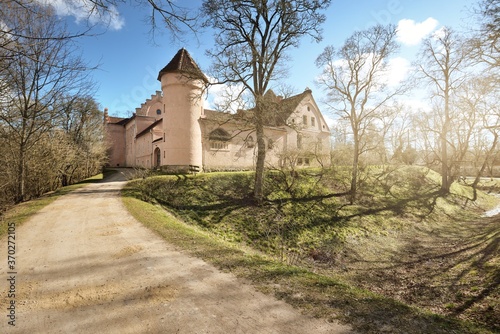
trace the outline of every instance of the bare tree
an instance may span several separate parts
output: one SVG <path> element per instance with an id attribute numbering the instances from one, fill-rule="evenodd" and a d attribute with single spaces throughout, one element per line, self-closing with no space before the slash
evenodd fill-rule
<path id="1" fill-rule="evenodd" d="M 455 32 L 449 28 L 444 28 L 432 36 L 426 39 L 423 44 L 420 54 L 421 64 L 420 62 L 419 69 L 423 79 L 430 84 L 432 89 L 431 94 L 440 122 L 435 124 L 435 130 L 439 131 L 440 150 L 441 178 L 442 176 L 441 191 L 448 194 L 453 180 L 453 176 L 452 171 L 453 165 L 450 159 L 448 151 L 450 147 L 450 134 L 452 118 L 453 97 L 456 91 L 463 83 L 466 77 L 466 71 L 470 58 L 469 49 L 465 47 L 464 40 Z"/>
<path id="2" fill-rule="evenodd" d="M 468 126 L 467 135 L 462 138 L 460 142 L 468 141 L 468 145 L 463 145 L 467 151 L 461 153 L 461 156 L 467 157 L 468 163 L 466 166 L 468 175 L 475 176 L 471 185 L 474 190 L 474 201 L 476 198 L 476 188 L 485 172 L 487 167 L 493 163 L 496 154 L 500 132 L 500 109 L 498 106 L 498 100 L 500 91 L 492 77 L 480 77 L 473 77 L 460 89 L 457 103 L 464 116 L 463 122 Z"/>
<path id="3" fill-rule="evenodd" d="M 103 114 L 95 100 L 89 96 L 68 96 L 61 99 L 62 111 L 58 119 L 59 124 L 58 129 L 62 130 L 60 135 L 68 144 L 70 152 L 64 160 L 57 168 L 59 174 L 58 177 L 61 181 L 63 187 L 64 186 L 96 174 L 106 161 L 106 147 L 103 136 L 104 131 L 103 126 Z"/>
<path id="4" fill-rule="evenodd" d="M 9 59 L 9 66 L 0 72 L 0 80 L 6 88 L 2 93 L 0 107 L 0 123 L 7 136 L 10 145 L 14 148 L 17 165 L 16 182 L 17 186 L 16 195 L 16 201 L 22 201 L 26 199 L 25 188 L 26 179 L 27 159 L 31 149 L 55 126 L 55 119 L 61 112 L 59 100 L 62 96 L 72 91 L 76 96 L 91 87 L 88 80 L 88 74 L 89 67 L 76 55 L 72 39 L 68 39 L 64 27 L 50 8 L 37 7 L 28 11 L 21 8 L 12 11 L 13 16 L 11 20 L 18 31 L 18 39 L 12 42 L 8 49 L 3 49 L 5 57 Z"/>
<path id="5" fill-rule="evenodd" d="M 173 38 L 182 40 L 185 39 L 186 32 L 196 33 L 198 24 L 198 11 L 180 4 L 180 2 L 173 0 L 135 0 L 133 2 L 142 7 L 149 8 L 150 12 L 146 19 L 150 27 L 153 38 L 156 32 L 165 29 L 172 34 Z M 109 21 L 115 19 L 118 14 L 119 5 L 133 1 L 121 0 L 65 0 L 66 6 L 78 9 L 88 13 L 89 22 L 93 22 L 92 18 L 98 17 L 105 21 Z"/>
<path id="6" fill-rule="evenodd" d="M 487 64 L 489 69 L 496 69 L 497 72 L 500 67 L 500 0 L 482 0 L 476 9 L 476 14 L 480 25 L 479 30 L 476 35 L 471 41 L 473 47 L 474 55 L 477 59 Z M 498 71 L 497 73 L 497 81 L 498 79 Z"/>
<path id="7" fill-rule="evenodd" d="M 254 196 L 258 203 L 262 203 L 263 197 L 263 184 L 266 151 L 264 137 L 264 128 L 266 113 L 271 112 L 266 103 L 264 96 L 272 81 L 276 79 L 281 75 L 286 63 L 288 50 L 299 45 L 300 38 L 304 36 L 310 36 L 318 42 L 321 38 L 321 25 L 326 18 L 320 12 L 329 6 L 331 0 L 297 0 L 293 1 L 277 0 L 237 1 L 205 0 L 203 4 L 203 12 L 207 18 L 205 25 L 212 27 L 215 31 L 215 47 L 206 53 L 213 59 L 212 75 L 217 78 L 219 83 L 230 84 L 242 84 L 241 93 L 249 92 L 253 100 L 253 114 L 252 121 L 255 128 L 257 140 L 257 152 L 256 173 L 254 185 Z"/>
<path id="8" fill-rule="evenodd" d="M 383 78 L 383 74 L 387 71 L 389 58 L 399 49 L 395 39 L 397 29 L 393 26 L 384 26 L 378 25 L 366 30 L 356 32 L 346 40 L 343 46 L 337 49 L 329 45 L 317 59 L 316 64 L 324 70 L 318 80 L 318 84 L 326 90 L 328 95 L 328 104 L 340 118 L 345 120 L 349 123 L 353 141 L 353 155 L 350 194 L 350 201 L 354 202 L 357 192 L 359 165 L 359 161 L 361 154 L 373 147 L 365 145 L 369 142 L 365 139 L 369 134 L 371 125 L 386 111 L 388 102 L 396 95 L 402 93 L 404 86 L 390 87 Z"/>

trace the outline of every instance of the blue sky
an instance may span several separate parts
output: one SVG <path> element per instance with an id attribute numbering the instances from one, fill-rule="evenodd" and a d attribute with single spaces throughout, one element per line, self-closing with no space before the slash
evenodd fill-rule
<path id="1" fill-rule="evenodd" d="M 156 35 L 155 43 L 151 42 L 150 26 L 144 21 L 150 10 L 146 7 L 139 7 L 128 2 L 118 7 L 109 27 L 100 26 L 98 36 L 86 37 L 81 40 L 83 57 L 91 64 L 100 64 L 93 76 L 99 87 L 96 97 L 102 108 L 108 108 L 111 115 L 126 117 L 131 115 L 142 102 L 161 87 L 156 79 L 159 70 L 166 65 L 181 47 L 185 47 L 202 69 L 208 69 L 211 60 L 205 55 L 205 51 L 213 42 L 212 34 L 207 33 L 196 38 L 190 36 L 184 41 L 173 41 L 167 32 Z M 401 52 L 397 56 L 399 61 L 395 63 L 395 75 L 403 76 L 418 49 L 421 38 L 445 25 L 450 26 L 457 30 L 467 29 L 472 22 L 470 9 L 477 1 L 466 0 L 334 0 L 326 13 L 327 19 L 324 25 L 323 41 L 315 44 L 308 36 L 303 39 L 299 48 L 291 50 L 290 76 L 285 81 L 299 93 L 307 87 L 311 88 L 320 108 L 327 108 L 321 104 L 323 92 L 315 85 L 314 80 L 321 72 L 314 64 L 315 60 L 327 45 L 339 47 L 354 31 L 367 28 L 377 23 L 399 25 L 400 29 Z M 37 0 L 56 6 L 58 13 L 66 19 L 71 29 L 83 29 L 86 16 L 64 4 L 65 0 Z M 202 1 L 187 0 L 180 3 L 195 7 Z M 322 110 L 327 115 L 329 110 Z"/>

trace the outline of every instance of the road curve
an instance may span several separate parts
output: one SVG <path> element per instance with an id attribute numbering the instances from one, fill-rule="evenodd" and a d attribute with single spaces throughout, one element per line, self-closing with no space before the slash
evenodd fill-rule
<path id="1" fill-rule="evenodd" d="M 307 317 L 283 302 L 261 293 L 229 274 L 220 272 L 212 266 L 199 259 L 188 256 L 178 251 L 134 219 L 123 206 L 118 193 L 125 183 L 123 176 L 119 172 L 104 182 L 89 185 L 60 198 L 42 210 L 23 225 L 15 228 L 15 267 L 8 267 L 8 238 L 0 239 L 0 296 L 0 333 L 235 333 L 350 333 L 346 327 Z"/>

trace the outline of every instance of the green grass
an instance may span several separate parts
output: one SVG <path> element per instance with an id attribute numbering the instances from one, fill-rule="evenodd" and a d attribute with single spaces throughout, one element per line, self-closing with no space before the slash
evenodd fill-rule
<path id="1" fill-rule="evenodd" d="M 360 195 L 356 205 L 349 205 L 342 193 L 346 180 L 335 171 L 324 173 L 314 170 L 303 170 L 297 179 L 281 171 L 269 171 L 266 180 L 266 203 L 262 206 L 253 205 L 252 192 L 253 173 L 218 173 L 184 177 L 176 176 L 157 176 L 133 182 L 137 190 L 136 197 L 148 202 L 160 204 L 185 221 L 212 233 L 227 241 L 241 243 L 282 260 L 305 256 L 313 251 L 330 252 L 340 247 L 348 238 L 391 233 L 423 220 L 439 220 L 452 217 L 457 220 L 477 218 L 480 210 L 476 204 L 484 201 L 483 196 L 472 205 L 469 201 L 473 194 L 461 185 L 454 186 L 454 194 L 446 198 L 439 196 L 439 186 L 434 180 L 438 177 L 429 170 L 408 167 L 390 171 L 377 171 L 364 177 L 364 183 L 370 183 Z"/>
<path id="2" fill-rule="evenodd" d="M 46 206 L 50 204 L 60 197 L 69 193 L 90 183 L 102 181 L 104 174 L 99 174 L 75 184 L 60 188 L 57 190 L 44 195 L 39 198 L 22 203 L 19 204 L 9 209 L 0 219 L 0 238 L 4 236 L 7 232 L 7 223 L 15 223 L 16 226 L 19 226 L 25 222 L 35 214 Z"/>
<path id="3" fill-rule="evenodd" d="M 256 206 L 251 199 L 252 173 L 201 174 L 194 177 L 169 176 L 155 177 L 130 182 L 123 192 L 124 203 L 135 217 L 183 251 L 212 263 L 219 268 L 251 281 L 261 291 L 273 294 L 313 316 L 347 323 L 361 333 L 376 333 L 382 328 L 393 333 L 491 333 L 488 329 L 454 317 L 434 314 L 425 310 L 361 288 L 349 281 L 348 276 L 337 274 L 340 269 L 326 270 L 315 268 L 304 257 L 314 257 L 321 263 L 334 264 L 336 257 L 347 249 L 347 245 L 354 245 L 378 235 L 382 238 L 413 228 L 417 224 L 430 224 L 434 221 L 477 218 L 480 210 L 477 203 L 471 204 L 468 190 L 458 186 L 453 195 L 443 198 L 437 195 L 436 175 L 427 170 L 407 168 L 383 174 L 378 169 L 364 179 L 372 185 L 361 194 L 357 205 L 348 205 L 340 194 L 345 181 L 335 170 L 320 176 L 316 170 L 303 170 L 297 180 L 279 171 L 269 172 L 266 179 L 267 201 L 263 206 Z"/>

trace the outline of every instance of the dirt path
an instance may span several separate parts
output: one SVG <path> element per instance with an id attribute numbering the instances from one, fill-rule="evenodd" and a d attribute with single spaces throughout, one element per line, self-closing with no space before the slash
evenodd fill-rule
<path id="1" fill-rule="evenodd" d="M 138 222 L 126 212 L 119 197 L 119 191 L 124 184 L 123 177 L 117 173 L 108 182 L 93 184 L 62 197 L 41 211 L 29 221 L 15 230 L 16 261 L 15 274 L 11 274 L 7 265 L 8 239 L 0 239 L 0 311 L 0 333 L 348 333 L 348 328 L 304 316 L 287 304 L 262 294 L 228 274 L 222 273 L 207 263 L 180 253 Z M 15 302 L 15 326 L 8 325 L 9 306 L 11 301 Z M 15 288 L 15 297 L 7 295 Z M 14 275 L 14 281 L 8 281 Z"/>

